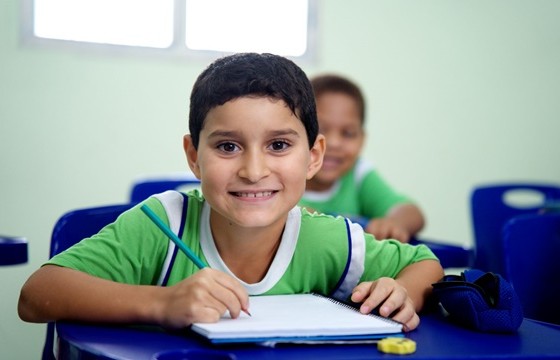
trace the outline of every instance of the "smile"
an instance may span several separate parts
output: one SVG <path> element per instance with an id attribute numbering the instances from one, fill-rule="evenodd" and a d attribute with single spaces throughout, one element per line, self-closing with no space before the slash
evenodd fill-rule
<path id="1" fill-rule="evenodd" d="M 338 164 L 343 162 L 343 159 L 339 158 L 341 157 L 325 156 L 323 160 L 323 162 L 325 162 L 333 164 Z"/>
<path id="2" fill-rule="evenodd" d="M 234 192 L 232 193 L 234 196 L 248 198 L 259 198 L 268 197 L 272 195 L 273 193 L 273 191 L 265 191 L 261 192 Z"/>

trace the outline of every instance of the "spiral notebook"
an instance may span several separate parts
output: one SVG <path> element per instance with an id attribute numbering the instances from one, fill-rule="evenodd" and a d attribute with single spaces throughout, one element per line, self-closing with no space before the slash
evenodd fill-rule
<path id="1" fill-rule="evenodd" d="M 372 340 L 392 336 L 402 336 L 402 324 L 392 320 L 373 314 L 363 315 L 355 308 L 347 304 L 325 296 L 314 294 L 295 294 L 285 295 L 254 296 L 250 298 L 250 308 L 251 316 L 243 313 L 236 319 L 232 319 L 229 314 L 224 316 L 216 323 L 194 323 L 191 328 L 195 332 L 205 337 L 214 343 L 291 343 L 333 342 L 334 343 Z"/>

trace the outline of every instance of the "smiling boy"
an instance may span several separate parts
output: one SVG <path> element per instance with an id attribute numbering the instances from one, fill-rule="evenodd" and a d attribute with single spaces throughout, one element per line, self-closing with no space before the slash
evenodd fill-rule
<path id="1" fill-rule="evenodd" d="M 423 306 L 433 284 L 443 276 L 442 268 L 430 250 L 423 246 L 414 247 L 391 240 L 379 242 L 356 225 L 342 218 L 311 214 L 297 206 L 308 180 L 320 169 L 325 148 L 325 138 L 319 135 L 313 93 L 305 73 L 291 61 L 277 55 L 248 53 L 229 56 L 216 60 L 198 78 L 192 90 L 189 118 L 189 135 L 184 136 L 184 148 L 189 166 L 201 182 L 201 189 L 184 194 L 172 191 L 156 195 L 145 201 L 209 267 L 200 270 L 172 245 L 136 205 L 97 234 L 53 258 L 31 276 L 22 289 L 18 310 L 22 320 L 34 322 L 54 321 L 58 319 L 121 323 L 149 323 L 179 329 L 195 322 L 215 322 L 227 309 L 234 318 L 250 308 L 248 295 L 304 293 L 315 292 L 361 303 L 361 311 L 365 313 L 380 305 L 380 313 L 403 323 L 408 330 L 416 328 L 420 322 L 417 313 Z"/>
<path id="2" fill-rule="evenodd" d="M 361 89 L 352 81 L 347 78 L 333 74 L 323 74 L 312 78 L 311 82 L 315 95 L 320 132 L 327 138 L 327 148 L 321 170 L 307 182 L 307 188 L 299 204 L 311 210 L 342 215 L 360 222 L 366 231 L 372 234 L 378 239 L 396 239 L 402 242 L 407 242 L 423 228 L 425 222 L 423 212 L 411 199 L 395 190 L 368 161 L 360 157 L 366 138 L 365 124 L 366 116 L 366 102 Z"/>

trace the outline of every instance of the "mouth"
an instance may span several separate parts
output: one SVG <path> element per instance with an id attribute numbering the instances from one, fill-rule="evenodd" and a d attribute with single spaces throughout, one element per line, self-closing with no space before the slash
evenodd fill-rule
<path id="1" fill-rule="evenodd" d="M 264 198 L 272 196 L 273 194 L 277 192 L 278 191 L 259 191 L 255 192 L 231 192 L 232 195 L 237 197 L 244 198 Z"/>
<path id="2" fill-rule="evenodd" d="M 330 169 L 338 167 L 342 162 L 343 161 L 339 158 L 335 157 L 325 157 L 323 160 L 323 168 L 328 169 Z"/>

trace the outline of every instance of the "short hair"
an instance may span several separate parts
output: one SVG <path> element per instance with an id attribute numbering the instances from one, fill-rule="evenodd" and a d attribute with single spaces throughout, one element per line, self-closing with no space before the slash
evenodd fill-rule
<path id="1" fill-rule="evenodd" d="M 302 121 L 306 131 L 310 149 L 315 142 L 318 132 L 318 126 L 314 94 L 308 78 L 301 68 L 289 59 L 276 55 L 266 53 L 262 54 L 252 53 L 239 53 L 218 59 L 208 66 L 198 77 L 193 86 L 190 99 L 189 129 L 194 147 L 198 149 L 200 133 L 203 129 L 206 116 L 210 110 L 227 102 L 242 97 L 267 97 L 284 101 L 295 116 Z"/>
<path id="2" fill-rule="evenodd" d="M 311 82 L 313 89 L 316 98 L 326 93 L 341 93 L 349 96 L 354 99 L 357 104 L 361 122 L 363 126 L 365 119 L 366 106 L 363 94 L 357 84 L 342 76 L 334 74 L 323 74 L 312 78 Z"/>

